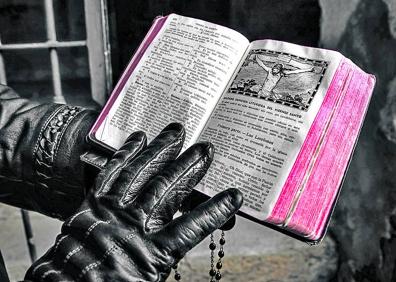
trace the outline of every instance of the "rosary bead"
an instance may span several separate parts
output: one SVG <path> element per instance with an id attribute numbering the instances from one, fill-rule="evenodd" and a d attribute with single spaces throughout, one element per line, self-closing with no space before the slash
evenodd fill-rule
<path id="1" fill-rule="evenodd" d="M 212 268 L 209 272 L 209 275 L 212 277 L 216 275 L 216 271 L 213 269 Z"/>
<path id="2" fill-rule="evenodd" d="M 216 244 L 212 242 L 212 244 L 211 242 L 209 246 L 210 250 L 215 250 L 216 248 Z"/>
<path id="3" fill-rule="evenodd" d="M 176 264 L 172 266 L 173 269 L 177 269 L 178 268 L 178 264 Z"/>
<path id="4" fill-rule="evenodd" d="M 216 280 L 220 280 L 222 277 L 220 272 L 217 272 L 216 277 L 215 275 Z"/>
<path id="5" fill-rule="evenodd" d="M 174 277 L 176 281 L 180 281 L 181 279 L 181 275 L 179 273 L 175 273 Z"/>
<path id="6" fill-rule="evenodd" d="M 224 245 L 225 243 L 226 242 L 224 238 L 220 238 L 219 243 L 221 244 L 219 245 Z"/>
<path id="7" fill-rule="evenodd" d="M 220 250 L 218 253 L 218 256 L 221 258 L 225 257 L 224 256 L 224 251 Z"/>
<path id="8" fill-rule="evenodd" d="M 222 268 L 222 264 L 219 260 L 219 262 L 217 262 L 216 267 L 217 269 L 221 269 Z"/>

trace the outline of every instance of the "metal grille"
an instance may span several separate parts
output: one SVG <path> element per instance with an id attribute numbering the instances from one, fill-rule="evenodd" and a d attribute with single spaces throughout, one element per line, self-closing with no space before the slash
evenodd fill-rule
<path id="1" fill-rule="evenodd" d="M 87 47 L 88 51 L 89 70 L 90 74 L 91 94 L 93 99 L 101 105 L 105 102 L 107 94 L 111 89 L 112 82 L 111 79 L 112 75 L 111 71 L 110 50 L 108 31 L 107 0 L 84 0 L 86 31 L 86 40 L 74 41 L 58 41 L 57 38 L 54 11 L 53 0 L 44 0 L 46 29 L 47 42 L 36 42 L 16 44 L 2 44 L 0 37 L 0 83 L 7 84 L 6 67 L 3 54 L 4 51 L 36 49 L 47 49 L 50 55 L 52 82 L 55 102 L 65 103 L 65 97 L 62 88 L 62 83 L 59 62 L 58 50 L 62 48 L 83 47 Z"/>

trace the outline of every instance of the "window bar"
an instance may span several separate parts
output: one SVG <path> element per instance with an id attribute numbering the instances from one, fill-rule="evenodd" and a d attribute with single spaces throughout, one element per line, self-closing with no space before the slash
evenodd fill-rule
<path id="1" fill-rule="evenodd" d="M 48 42 L 31 43 L 27 43 L 9 44 L 1 45 L 1 42 L 0 45 L 0 50 L 16 50 L 37 49 L 46 49 L 55 48 L 53 49 L 60 48 L 81 47 L 87 46 L 86 45 L 86 41 L 68 41 L 64 42 L 52 41 L 46 41 Z"/>
<path id="2" fill-rule="evenodd" d="M 34 243 L 34 239 L 32 227 L 30 221 L 30 219 L 29 212 L 25 210 L 21 209 L 21 213 L 23 225 L 25 233 L 27 245 L 29 253 L 30 258 L 32 263 L 37 260 L 37 254 L 36 247 Z"/>
<path id="3" fill-rule="evenodd" d="M 0 83 L 6 85 L 7 83 L 5 69 L 4 59 L 3 58 L 1 50 L 0 52 Z"/>
<path id="4" fill-rule="evenodd" d="M 109 15 L 108 4 L 107 0 L 101 0 L 101 4 L 102 10 L 101 8 L 102 24 L 102 35 L 104 47 L 105 72 L 106 78 L 105 77 L 106 83 L 106 98 L 110 95 L 113 85 L 113 77 L 111 61 L 111 53 L 110 38 L 109 19 Z"/>
<path id="5" fill-rule="evenodd" d="M 3 84 L 7 84 L 5 68 L 4 60 L 1 48 L 0 50 L 0 83 Z M 1 41 L 1 37 L 0 39 L 0 49 L 2 45 Z"/>
<path id="6" fill-rule="evenodd" d="M 91 91 L 93 100 L 102 105 L 106 102 L 107 95 L 111 91 L 112 81 L 110 53 L 110 48 L 107 18 L 107 2 L 103 0 L 98 1 L 84 0 L 87 43 L 88 57 L 90 73 L 91 87 Z"/>
<path id="7" fill-rule="evenodd" d="M 59 63 L 58 53 L 56 48 L 49 48 L 51 64 L 54 93 L 54 102 L 65 103 L 65 99 L 63 96 L 62 92 L 60 72 Z M 50 42 L 54 42 L 57 40 L 56 37 L 55 20 L 54 15 L 53 0 L 45 0 L 45 11 L 47 27 L 47 37 Z"/>

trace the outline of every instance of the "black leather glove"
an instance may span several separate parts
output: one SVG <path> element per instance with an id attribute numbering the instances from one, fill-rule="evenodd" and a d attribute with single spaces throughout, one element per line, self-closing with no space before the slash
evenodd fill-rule
<path id="1" fill-rule="evenodd" d="M 85 142 L 85 138 L 96 118 L 96 112 L 79 107 L 56 104 L 39 104 L 20 97 L 13 90 L 0 84 L 0 202 L 31 210 L 62 219 L 69 217 L 80 205 L 84 198 L 85 181 L 90 180 L 84 165 L 80 160 L 80 156 L 90 148 Z"/>
<path id="2" fill-rule="evenodd" d="M 201 204 L 210 199 L 210 197 L 196 190 L 193 190 L 186 198 L 182 203 L 180 208 L 178 209 L 183 213 L 188 213 L 193 210 Z M 236 216 L 233 216 L 222 226 L 218 228 L 222 230 L 225 231 L 231 230 L 235 225 L 236 223 Z"/>
<path id="3" fill-rule="evenodd" d="M 99 174 L 94 188 L 77 213 L 67 220 L 62 227 L 62 231 L 52 248 L 29 269 L 25 278 L 30 281 L 164 281 L 168 276 L 172 267 L 192 248 L 235 214 L 242 204 L 242 194 L 236 189 L 227 190 L 197 207 L 189 213 L 173 219 L 175 213 L 185 198 L 204 175 L 212 160 L 213 148 L 209 143 L 195 144 L 175 160 L 181 149 L 184 137 L 184 130 L 179 124 L 172 124 L 166 128 L 146 147 L 145 134 L 137 132 L 131 135 L 121 149 L 117 151 L 104 170 Z"/>

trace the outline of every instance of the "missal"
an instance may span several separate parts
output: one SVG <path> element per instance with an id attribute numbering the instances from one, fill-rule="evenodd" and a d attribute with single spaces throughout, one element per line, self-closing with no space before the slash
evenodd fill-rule
<path id="1" fill-rule="evenodd" d="M 336 51 L 307 47 L 268 39 L 250 42 L 241 34 L 231 29 L 205 21 L 173 14 L 156 18 L 140 46 L 136 51 L 89 134 L 89 140 L 102 148 L 114 151 L 120 147 L 131 133 L 138 130 L 146 131 L 149 142 L 170 122 L 181 122 L 186 128 L 185 149 L 198 141 L 211 141 L 216 147 L 215 157 L 207 174 L 195 189 L 209 197 L 227 188 L 238 188 L 244 195 L 244 204 L 240 211 L 241 215 L 307 242 L 318 243 L 324 236 L 363 122 L 375 83 L 375 77 L 364 72 L 350 60 Z"/>

